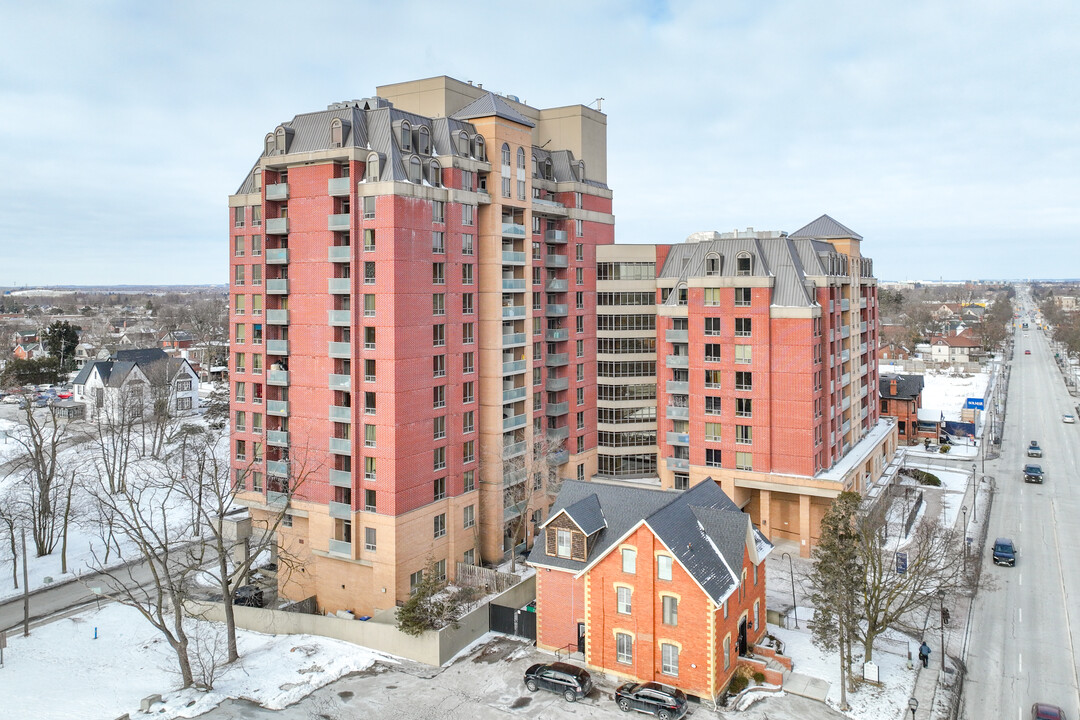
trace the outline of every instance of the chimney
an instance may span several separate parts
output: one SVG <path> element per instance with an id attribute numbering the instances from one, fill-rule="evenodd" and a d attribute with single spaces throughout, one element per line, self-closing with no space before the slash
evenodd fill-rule
<path id="1" fill-rule="evenodd" d="M 897 397 L 897 378 L 890 378 L 890 397 Z"/>

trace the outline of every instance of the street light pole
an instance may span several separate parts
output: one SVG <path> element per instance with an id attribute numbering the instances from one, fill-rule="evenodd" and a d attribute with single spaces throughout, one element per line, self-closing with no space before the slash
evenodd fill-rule
<path id="1" fill-rule="evenodd" d="M 977 522 L 977 497 L 978 487 L 975 482 L 976 470 L 974 462 L 972 465 L 972 474 L 971 478 L 973 490 L 972 497 L 972 520 Z"/>
<path id="2" fill-rule="evenodd" d="M 789 572 L 791 581 L 793 601 L 793 609 L 795 621 L 795 629 L 798 629 L 797 606 L 797 602 L 795 592 L 792 557 L 789 552 L 784 552 L 781 557 L 787 557 L 789 561 Z"/>
<path id="3" fill-rule="evenodd" d="M 917 708 L 919 704 L 917 698 L 911 697 L 908 702 L 908 708 L 910 709 L 912 720 L 914 720 Z"/>
<path id="4" fill-rule="evenodd" d="M 941 656 L 942 670 L 945 670 L 945 657 L 944 624 L 944 614 L 945 616 L 944 604 L 946 596 L 946 591 L 943 589 L 938 589 L 939 602 L 939 608 L 941 635 Z"/>
<path id="5" fill-rule="evenodd" d="M 966 576 L 966 566 L 967 546 L 966 542 L 967 524 L 967 513 L 968 509 L 966 505 L 962 506 L 962 511 L 964 520 L 962 538 L 961 537 L 963 557 L 963 568 Z"/>

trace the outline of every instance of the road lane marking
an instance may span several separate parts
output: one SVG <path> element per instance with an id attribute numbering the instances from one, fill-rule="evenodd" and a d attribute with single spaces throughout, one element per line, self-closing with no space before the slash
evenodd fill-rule
<path id="1" fill-rule="evenodd" d="M 1018 674 L 1022 674 L 1023 671 L 1022 666 L 1022 653 L 1018 653 Z"/>
<path id="2" fill-rule="evenodd" d="M 1018 585 L 1021 586 L 1022 586 L 1022 573 L 1020 573 L 1018 577 Z"/>
<path id="3" fill-rule="evenodd" d="M 1018 614 L 1018 623 L 1022 623 L 1022 608 L 1018 608 L 1017 610 Z"/>

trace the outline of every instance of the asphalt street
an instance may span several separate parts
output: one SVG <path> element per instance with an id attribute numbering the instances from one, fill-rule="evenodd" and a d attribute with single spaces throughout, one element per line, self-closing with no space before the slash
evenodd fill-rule
<path id="1" fill-rule="evenodd" d="M 1061 706 L 1069 718 L 1076 718 L 1080 709 L 1080 655 L 1076 654 L 1080 643 L 1080 492 L 1076 480 L 1080 463 L 1080 424 L 1064 424 L 1061 415 L 1075 412 L 1076 400 L 1068 394 L 1047 337 L 1032 324 L 1032 330 L 1016 332 L 1007 412 L 1000 458 L 987 464 L 986 474 L 997 477 L 996 495 L 989 526 L 989 540 L 983 556 L 985 583 L 976 600 L 968 651 L 964 709 L 964 718 L 1028 719 L 1032 703 L 1043 702 Z M 1011 537 L 1020 551 L 1015 568 L 993 566 L 990 555 L 994 537 Z M 1044 457 L 1029 461 L 1041 464 L 1046 476 L 1044 484 L 1026 484 L 1022 472 L 1029 440 L 1038 440 Z"/>

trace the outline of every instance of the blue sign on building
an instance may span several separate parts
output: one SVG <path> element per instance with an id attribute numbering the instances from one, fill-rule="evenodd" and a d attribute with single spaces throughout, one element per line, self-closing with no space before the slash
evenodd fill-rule
<path id="1" fill-rule="evenodd" d="M 978 397 L 980 398 L 967 398 L 966 402 L 965 407 L 971 409 L 984 410 L 984 398 Z"/>
<path id="2" fill-rule="evenodd" d="M 907 567 L 907 556 L 906 552 L 896 552 L 896 572 L 899 574 L 905 574 Z"/>

